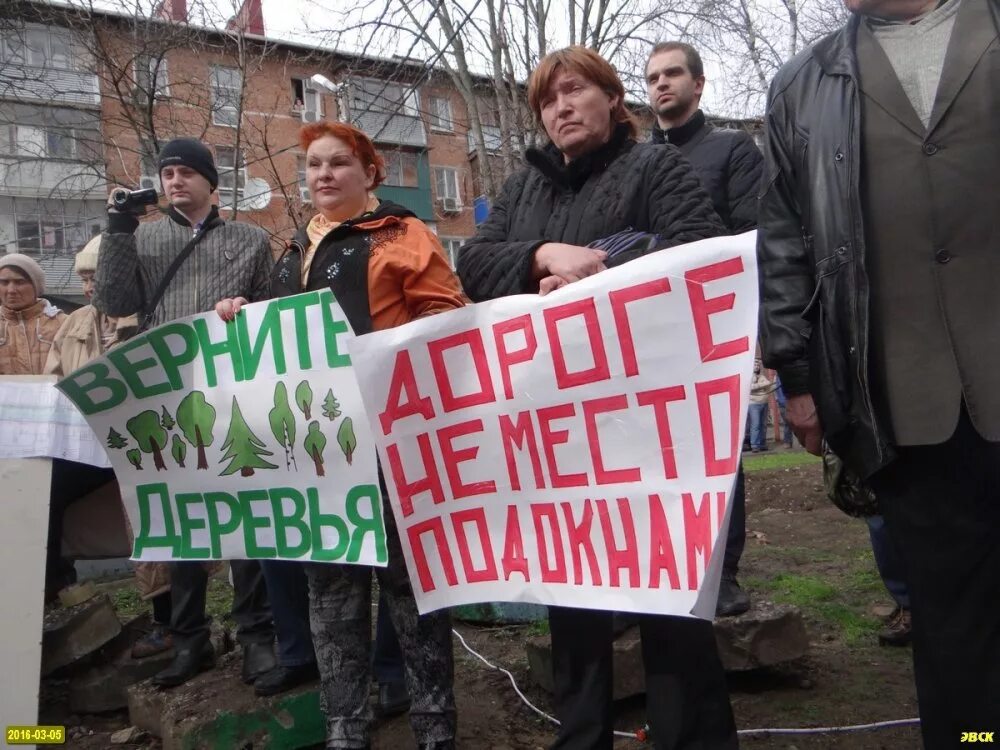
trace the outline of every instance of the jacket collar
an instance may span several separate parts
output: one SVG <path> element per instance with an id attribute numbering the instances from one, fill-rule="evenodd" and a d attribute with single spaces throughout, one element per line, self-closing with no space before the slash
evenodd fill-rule
<path id="1" fill-rule="evenodd" d="M 209 213 L 201 224 L 202 229 L 219 224 L 225 223 L 220 217 L 218 206 L 213 204 Z M 191 224 L 189 220 L 171 204 L 167 209 L 167 214 L 171 220 L 180 225 L 187 228 L 191 228 Z"/>
<path id="2" fill-rule="evenodd" d="M 856 79 L 858 74 L 858 68 L 855 48 L 857 33 L 861 18 L 858 14 L 852 14 L 847 24 L 839 30 L 830 34 L 819 41 L 814 45 L 812 54 L 825 73 L 829 75 L 844 75 Z"/>
<path id="3" fill-rule="evenodd" d="M 332 230 L 331 234 L 341 230 L 345 230 L 356 227 L 362 229 L 374 229 L 388 223 L 394 223 L 404 218 L 417 216 L 412 211 L 392 201 L 381 200 L 377 209 L 363 214 L 355 219 L 351 219 L 342 223 Z M 310 245 L 307 229 L 307 223 L 297 230 L 289 244 L 289 249 L 304 252 Z"/>
<path id="4" fill-rule="evenodd" d="M 668 143 L 680 147 L 685 145 L 693 139 L 706 125 L 706 118 L 702 110 L 698 109 L 687 122 L 677 127 L 664 129 L 659 126 L 658 122 L 654 122 L 652 137 L 652 143 Z"/>
<path id="5" fill-rule="evenodd" d="M 61 311 L 44 298 L 39 298 L 33 305 L 23 310 L 17 311 L 12 310 L 5 307 L 0 307 L 0 317 L 8 321 L 18 323 L 35 319 L 43 315 L 47 317 L 55 317 Z"/>
<path id="6" fill-rule="evenodd" d="M 525 160 L 529 165 L 533 166 L 553 182 L 577 190 L 582 186 L 593 173 L 605 170 L 614 159 L 635 144 L 631 138 L 628 125 L 620 122 L 613 131 L 610 140 L 593 151 L 566 164 L 561 152 L 551 143 L 542 148 L 529 148 L 525 153 Z"/>

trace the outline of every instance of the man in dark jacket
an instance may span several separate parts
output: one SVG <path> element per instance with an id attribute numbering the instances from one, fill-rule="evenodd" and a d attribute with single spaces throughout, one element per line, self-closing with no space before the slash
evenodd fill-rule
<path id="1" fill-rule="evenodd" d="M 240 222 L 224 222 L 210 199 L 218 184 L 218 176 L 211 151 L 196 139 L 178 138 L 164 145 L 157 162 L 164 193 L 170 203 L 166 218 L 140 223 L 136 215 L 109 210 L 108 230 L 102 237 L 98 260 L 94 306 L 109 316 L 120 317 L 135 314 L 147 325 L 161 324 L 177 318 L 209 311 L 221 299 L 242 296 L 253 302 L 268 298 L 272 260 L 267 236 L 261 229 Z M 204 564 L 196 562 L 171 563 L 171 632 L 177 654 L 171 666 L 153 677 L 153 683 L 166 688 L 184 683 L 215 661 L 205 609 L 208 576 Z M 265 584 L 258 561 L 234 559 L 231 563 L 235 591 L 232 611 L 243 652 L 243 679 L 249 683 L 275 667 L 272 620 Z M 198 242 L 168 280 L 172 264 L 196 237 Z M 164 281 L 168 281 L 160 299 L 152 300 Z"/>
<path id="2" fill-rule="evenodd" d="M 650 105 L 656 116 L 652 137 L 653 143 L 669 143 L 677 147 L 690 161 L 729 232 L 735 234 L 755 229 L 757 225 L 757 195 L 763 169 L 763 158 L 750 136 L 742 131 L 715 128 L 707 123 L 700 102 L 705 83 L 703 63 L 697 49 L 683 42 L 664 42 L 654 46 L 647 62 L 645 74 Z M 745 481 L 741 462 L 736 482 L 717 608 L 718 616 L 733 616 L 747 611 L 750 605 L 749 598 L 739 585 L 736 577 L 746 538 Z"/>
<path id="3" fill-rule="evenodd" d="M 664 42 L 654 46 L 648 60 L 645 73 L 650 105 L 656 116 L 651 138 L 653 143 L 669 143 L 677 147 L 693 165 L 717 212 L 730 232 L 736 234 L 755 229 L 757 225 L 757 197 L 763 169 L 763 157 L 750 135 L 743 131 L 717 128 L 710 125 L 699 106 L 705 84 L 704 68 L 700 55 L 693 46 L 679 42 Z"/>
<path id="4" fill-rule="evenodd" d="M 824 437 L 846 464 L 871 482 L 906 567 L 911 596 L 916 684 L 926 748 L 953 747 L 965 731 L 1000 731 L 1000 546 L 995 543 L 1000 521 L 1000 394 L 994 381 L 1000 362 L 1000 141 L 995 134 L 1000 111 L 1000 0 L 848 0 L 850 23 L 786 64 L 772 83 L 767 118 L 766 181 L 760 205 L 759 253 L 762 285 L 762 333 L 765 364 L 778 370 L 788 398 L 787 415 L 798 437 L 814 453 Z"/>

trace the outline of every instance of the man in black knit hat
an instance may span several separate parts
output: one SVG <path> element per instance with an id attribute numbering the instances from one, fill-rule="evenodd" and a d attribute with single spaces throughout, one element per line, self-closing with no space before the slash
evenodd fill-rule
<path id="1" fill-rule="evenodd" d="M 218 300 L 240 296 L 255 302 L 269 297 L 269 278 L 272 259 L 268 238 L 263 230 L 245 223 L 223 221 L 211 198 L 218 185 L 218 175 L 211 151 L 197 139 L 177 138 L 164 145 L 157 160 L 163 192 L 169 203 L 165 218 L 141 223 L 135 214 L 117 211 L 109 204 L 108 230 L 102 235 L 93 304 L 108 316 L 119 317 L 136 314 L 145 328 L 190 315 L 211 311 Z M 204 614 L 208 575 L 204 564 L 197 562 L 171 563 L 171 629 L 176 655 L 172 665 L 152 678 L 161 688 L 180 685 L 214 664 L 215 655 L 209 639 L 209 618 Z M 232 611 L 243 652 L 243 680 L 249 683 L 275 667 L 273 622 L 259 562 L 248 560 L 231 561 L 235 593 Z M 187 251 L 186 256 L 169 277 L 174 261 Z"/>

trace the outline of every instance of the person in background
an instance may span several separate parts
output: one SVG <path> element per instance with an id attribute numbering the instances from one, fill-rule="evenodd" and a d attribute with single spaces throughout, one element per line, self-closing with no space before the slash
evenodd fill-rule
<path id="1" fill-rule="evenodd" d="M 143 328 L 211 310 L 219 299 L 242 296 L 256 301 L 267 297 L 270 272 L 273 263 L 268 237 L 262 229 L 244 223 L 223 221 L 211 198 L 218 185 L 218 174 L 211 151 L 197 139 L 177 138 L 165 144 L 157 159 L 162 189 L 170 204 L 163 218 L 141 223 L 135 214 L 118 212 L 109 202 L 108 230 L 102 235 L 93 306 L 110 317 L 137 315 Z M 155 685 L 166 688 L 181 685 L 215 663 L 215 652 L 210 640 L 210 621 L 205 611 L 209 572 L 201 562 L 171 562 L 171 634 L 175 650 L 174 662 L 152 678 Z M 265 583 L 257 560 L 234 560 L 230 562 L 234 586 L 233 616 L 243 656 L 242 679 L 249 684 L 275 667 L 273 626 Z M 175 269 L 170 266 L 186 251 L 190 252 Z M 160 299 L 152 298 L 162 288 Z"/>
<path id="2" fill-rule="evenodd" d="M 103 353 L 111 347 L 128 339 L 138 331 L 138 324 L 134 315 L 119 319 L 105 315 L 89 303 L 69 315 L 61 327 L 52 344 L 45 367 L 45 373 L 64 377 Z M 134 658 L 141 658 L 165 651 L 173 647 L 169 632 L 170 612 L 169 571 L 167 564 L 158 562 L 133 562 L 137 589 L 142 599 L 152 601 L 152 627 L 133 643 L 131 653 Z M 94 282 L 101 239 L 99 235 L 92 238 L 75 256 L 74 270 L 81 279 L 85 299 L 91 302 L 94 291 Z M 50 551 L 61 537 L 62 513 L 59 509 L 65 510 L 65 504 L 84 495 L 79 490 L 90 483 L 81 484 L 79 469 L 65 486 L 70 495 L 68 499 L 54 496 L 50 509 Z M 60 464 L 53 463 L 54 482 L 63 482 L 59 477 Z M 110 481 L 114 475 L 101 475 Z"/>
<path id="3" fill-rule="evenodd" d="M 884 516 L 878 515 L 865 518 L 869 531 L 870 539 L 877 570 L 887 590 L 895 603 L 894 609 L 885 619 L 884 627 L 878 634 L 879 644 L 886 646 L 905 646 L 910 644 L 912 637 L 912 623 L 910 597 L 905 578 L 905 566 L 897 548 L 887 529 Z"/>
<path id="4" fill-rule="evenodd" d="M 278 297 L 331 288 L 357 335 L 399 326 L 421 317 L 460 308 L 467 302 L 436 235 L 409 210 L 393 202 L 380 200 L 372 193 L 385 178 L 384 162 L 367 134 L 345 123 L 320 122 L 302 127 L 299 141 L 306 154 L 306 182 L 317 213 L 297 235 L 275 267 L 271 283 L 272 295 Z M 383 517 L 387 537 L 388 567 L 306 563 L 312 639 L 321 681 L 321 701 L 327 720 L 327 749 L 369 748 L 370 723 L 369 688 L 375 666 L 371 659 L 371 592 L 373 572 L 379 582 L 380 610 L 387 611 L 399 639 L 411 704 L 410 722 L 420 750 L 454 750 L 456 725 L 450 616 L 446 609 L 419 615 L 403 555 L 399 536 L 383 483 Z M 248 300 L 239 298 L 221 301 L 215 308 L 224 320 L 231 320 Z"/>
<path id="5" fill-rule="evenodd" d="M 751 449 L 753 453 L 768 451 L 766 430 L 770 397 L 775 387 L 773 382 L 769 380 L 763 372 L 761 363 L 758 359 L 754 365 L 754 374 L 752 379 L 749 403 L 749 414 Z"/>
<path id="6" fill-rule="evenodd" d="M 758 249 L 761 290 L 761 335 L 764 364 L 779 371 L 788 400 L 787 414 L 799 441 L 819 455 L 824 439 L 846 467 L 871 486 L 904 565 L 911 606 L 914 670 L 924 746 L 929 749 L 958 747 L 962 733 L 1000 730 L 1000 549 L 1000 392 L 995 383 L 1000 360 L 1000 213 L 997 201 L 1000 194 L 1000 0 L 846 0 L 849 22 L 788 62 L 772 82 L 766 117 L 766 177 L 761 198 Z"/>
<path id="7" fill-rule="evenodd" d="M 13 253 L 0 256 L 0 375 L 43 375 L 51 347 L 67 316 L 40 296 L 45 293 L 45 273 L 39 264 L 27 255 Z M 54 460 L 53 479 L 50 490 L 50 506 L 45 583 L 45 602 L 52 601 L 60 589 L 77 581 L 73 562 L 61 556 L 61 517 L 59 501 L 65 495 L 55 471 L 64 464 L 83 466 L 75 463 Z"/>
<path id="8" fill-rule="evenodd" d="M 45 273 L 39 264 L 29 256 L 17 252 L 0 256 L 0 375 L 43 375 L 50 348 L 67 315 L 40 296 L 45 293 Z"/>
<path id="9" fill-rule="evenodd" d="M 778 405 L 782 429 L 782 441 L 786 448 L 793 448 L 793 435 L 790 423 L 788 422 L 786 411 L 787 399 L 780 383 L 780 377 L 776 376 L 775 385 L 775 398 Z"/>
<path id="10" fill-rule="evenodd" d="M 529 106 L 550 142 L 525 153 L 527 167 L 508 178 L 487 219 L 459 252 L 458 274 L 474 302 L 527 293 L 544 293 L 654 251 L 722 234 L 725 230 L 694 170 L 677 149 L 636 142 L 637 126 L 625 103 L 624 87 L 614 67 L 592 50 L 575 45 L 546 55 L 531 75 L 528 88 Z M 711 623 L 689 618 L 639 615 L 652 736 L 658 750 L 736 748 L 738 743 L 726 682 Z M 612 674 L 613 612 L 549 606 L 556 710 L 560 725 L 553 749 L 607 750 L 613 746 Z M 587 246 L 628 231 L 655 235 L 655 239 L 606 250 Z"/>
<path id="11" fill-rule="evenodd" d="M 763 158 L 750 136 L 743 131 L 716 128 L 708 123 L 700 104 L 706 81 L 702 59 L 697 49 L 686 43 L 671 41 L 655 44 L 649 55 L 645 70 L 648 98 L 656 118 L 652 133 L 652 143 L 675 145 L 691 163 L 729 233 L 736 234 L 755 229 L 757 224 L 757 195 L 763 168 Z M 741 460 L 735 486 L 717 607 L 717 616 L 734 616 L 746 612 L 750 606 L 749 597 L 736 580 L 746 538 L 746 505 L 744 472 Z"/>
<path id="12" fill-rule="evenodd" d="M 103 353 L 113 344 L 126 339 L 136 332 L 138 325 L 133 315 L 120 320 L 104 314 L 91 304 L 87 304 L 67 316 L 53 340 L 44 369 L 45 373 L 64 377 Z M 90 302 L 93 298 L 98 255 L 101 239 L 99 235 L 92 238 L 75 256 L 74 270 L 81 279 L 84 296 Z"/>

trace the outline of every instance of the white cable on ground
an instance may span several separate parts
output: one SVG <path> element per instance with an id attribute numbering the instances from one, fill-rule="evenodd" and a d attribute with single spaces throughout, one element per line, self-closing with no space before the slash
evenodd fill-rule
<path id="1" fill-rule="evenodd" d="M 919 717 L 910 719 L 892 720 L 864 724 L 830 727 L 784 728 L 767 728 L 738 730 L 737 734 L 742 737 L 765 737 L 771 735 L 799 735 L 854 732 L 877 729 L 920 725 Z M 524 704 L 540 716 L 557 725 L 561 724 L 558 720 L 535 706 L 520 690 L 512 673 L 506 669 L 493 664 L 469 646 L 461 633 L 454 629 L 453 633 L 460 641 L 465 650 L 490 668 L 507 676 L 514 690 Z M 614 731 L 616 737 L 645 740 L 646 729 L 633 732 Z"/>

